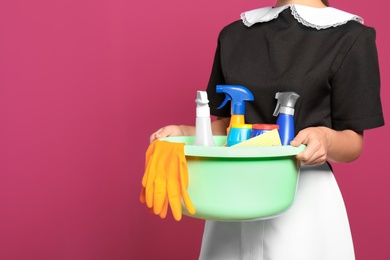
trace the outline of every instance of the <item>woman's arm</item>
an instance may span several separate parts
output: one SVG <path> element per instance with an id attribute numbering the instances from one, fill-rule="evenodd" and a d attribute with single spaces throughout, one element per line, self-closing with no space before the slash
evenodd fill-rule
<path id="1" fill-rule="evenodd" d="M 360 133 L 350 130 L 337 131 L 326 127 L 311 127 L 300 131 L 291 143 L 292 146 L 298 146 L 302 144 L 308 145 L 305 150 L 297 155 L 297 159 L 300 160 L 303 164 L 310 165 L 319 165 L 324 163 L 328 160 L 334 162 L 350 162 L 356 160 L 361 154 L 363 142 L 363 132 Z"/>
<path id="2" fill-rule="evenodd" d="M 172 136 L 193 136 L 197 133 L 196 132 L 195 126 L 181 125 L 170 125 L 161 128 L 155 132 L 150 136 L 150 142 L 151 142 L 157 139 Z M 211 122 L 212 131 L 213 135 L 226 135 L 226 130 L 228 126 L 230 121 L 230 120 L 229 116 L 225 118 L 219 118 Z"/>

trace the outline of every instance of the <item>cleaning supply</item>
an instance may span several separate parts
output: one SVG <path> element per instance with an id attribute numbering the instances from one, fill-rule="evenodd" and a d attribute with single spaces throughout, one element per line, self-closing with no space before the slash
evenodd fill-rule
<path id="1" fill-rule="evenodd" d="M 219 109 L 225 106 L 228 101 L 231 101 L 231 117 L 229 126 L 227 129 L 227 134 L 228 136 L 232 124 L 245 124 L 245 117 L 244 119 L 245 111 L 245 101 L 253 101 L 254 97 L 252 93 L 248 89 L 243 86 L 235 85 L 216 85 L 216 93 L 225 93 L 225 99 L 221 105 L 217 108 Z"/>
<path id="2" fill-rule="evenodd" d="M 279 134 L 277 129 L 273 129 L 264 133 L 251 138 L 245 141 L 236 144 L 232 146 L 232 148 L 241 147 L 249 147 L 270 146 L 282 146 Z"/>
<path id="3" fill-rule="evenodd" d="M 252 131 L 250 137 L 252 138 L 262 134 L 266 133 L 275 129 L 278 130 L 279 128 L 280 127 L 276 124 L 253 124 L 252 127 Z"/>
<path id="4" fill-rule="evenodd" d="M 210 109 L 208 104 L 209 102 L 208 97 L 206 91 L 197 91 L 197 97 L 195 101 L 197 105 L 196 110 L 196 134 L 195 138 L 194 145 L 203 146 L 215 146 L 212 134 L 210 114 Z"/>
<path id="5" fill-rule="evenodd" d="M 145 170 L 142 180 L 142 187 L 140 197 L 140 201 L 146 204 L 149 209 L 155 214 L 160 216 L 161 218 L 165 218 L 168 210 L 168 206 L 170 206 L 174 219 L 178 221 L 182 218 L 182 199 L 188 213 L 195 214 L 195 208 L 187 192 L 188 184 L 188 169 L 184 149 L 185 143 L 175 143 L 166 141 L 154 140 L 149 146 L 146 153 Z"/>
<path id="6" fill-rule="evenodd" d="M 252 125 L 250 124 L 232 124 L 231 128 L 227 137 L 227 145 L 228 147 L 247 140 L 251 137 L 250 136 L 252 129 Z"/>
<path id="7" fill-rule="evenodd" d="M 279 134 L 281 139 L 282 145 L 289 145 L 295 136 L 294 113 L 294 108 L 297 100 L 300 96 L 294 92 L 277 92 L 275 97 L 278 101 L 273 115 L 278 117 L 277 118 L 276 124 L 279 125 Z"/>

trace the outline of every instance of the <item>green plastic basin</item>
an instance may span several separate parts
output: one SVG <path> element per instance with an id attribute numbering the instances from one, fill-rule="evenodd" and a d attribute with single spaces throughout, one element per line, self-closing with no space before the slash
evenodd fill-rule
<path id="1" fill-rule="evenodd" d="M 189 174 L 189 180 L 188 193 L 196 209 L 196 215 L 190 215 L 183 206 L 183 214 L 192 217 L 209 220 L 232 221 L 246 221 L 270 218 L 280 215 L 288 209 L 293 203 L 297 187 L 299 164 L 294 156 L 305 149 L 304 145 L 298 147 L 286 146 L 252 147 L 244 148 L 225 147 L 226 136 L 214 136 L 216 147 L 193 146 L 195 136 L 166 137 L 162 140 L 173 142 L 184 142 Z"/>

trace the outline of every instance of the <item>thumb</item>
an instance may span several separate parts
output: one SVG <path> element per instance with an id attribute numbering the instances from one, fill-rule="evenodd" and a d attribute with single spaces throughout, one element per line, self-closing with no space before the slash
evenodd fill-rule
<path id="1" fill-rule="evenodd" d="M 160 128 L 160 129 L 153 133 L 150 137 L 150 142 L 152 143 L 153 141 L 158 139 L 162 137 L 166 137 L 166 134 L 164 132 L 164 128 Z"/>
<path id="2" fill-rule="evenodd" d="M 304 135 L 300 133 L 298 133 L 290 143 L 291 146 L 298 146 L 302 144 L 303 144 L 303 143 L 305 139 Z"/>

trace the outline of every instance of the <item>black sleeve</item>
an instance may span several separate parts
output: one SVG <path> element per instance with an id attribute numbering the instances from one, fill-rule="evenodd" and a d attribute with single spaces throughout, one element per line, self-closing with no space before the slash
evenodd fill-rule
<path id="1" fill-rule="evenodd" d="M 331 82 L 332 94 L 332 124 L 334 129 L 339 130 L 351 129 L 357 131 L 383 126 L 384 122 L 380 97 L 380 81 L 378 59 L 377 51 L 375 41 L 376 34 L 373 28 L 368 27 L 362 31 L 346 54 Z"/>

